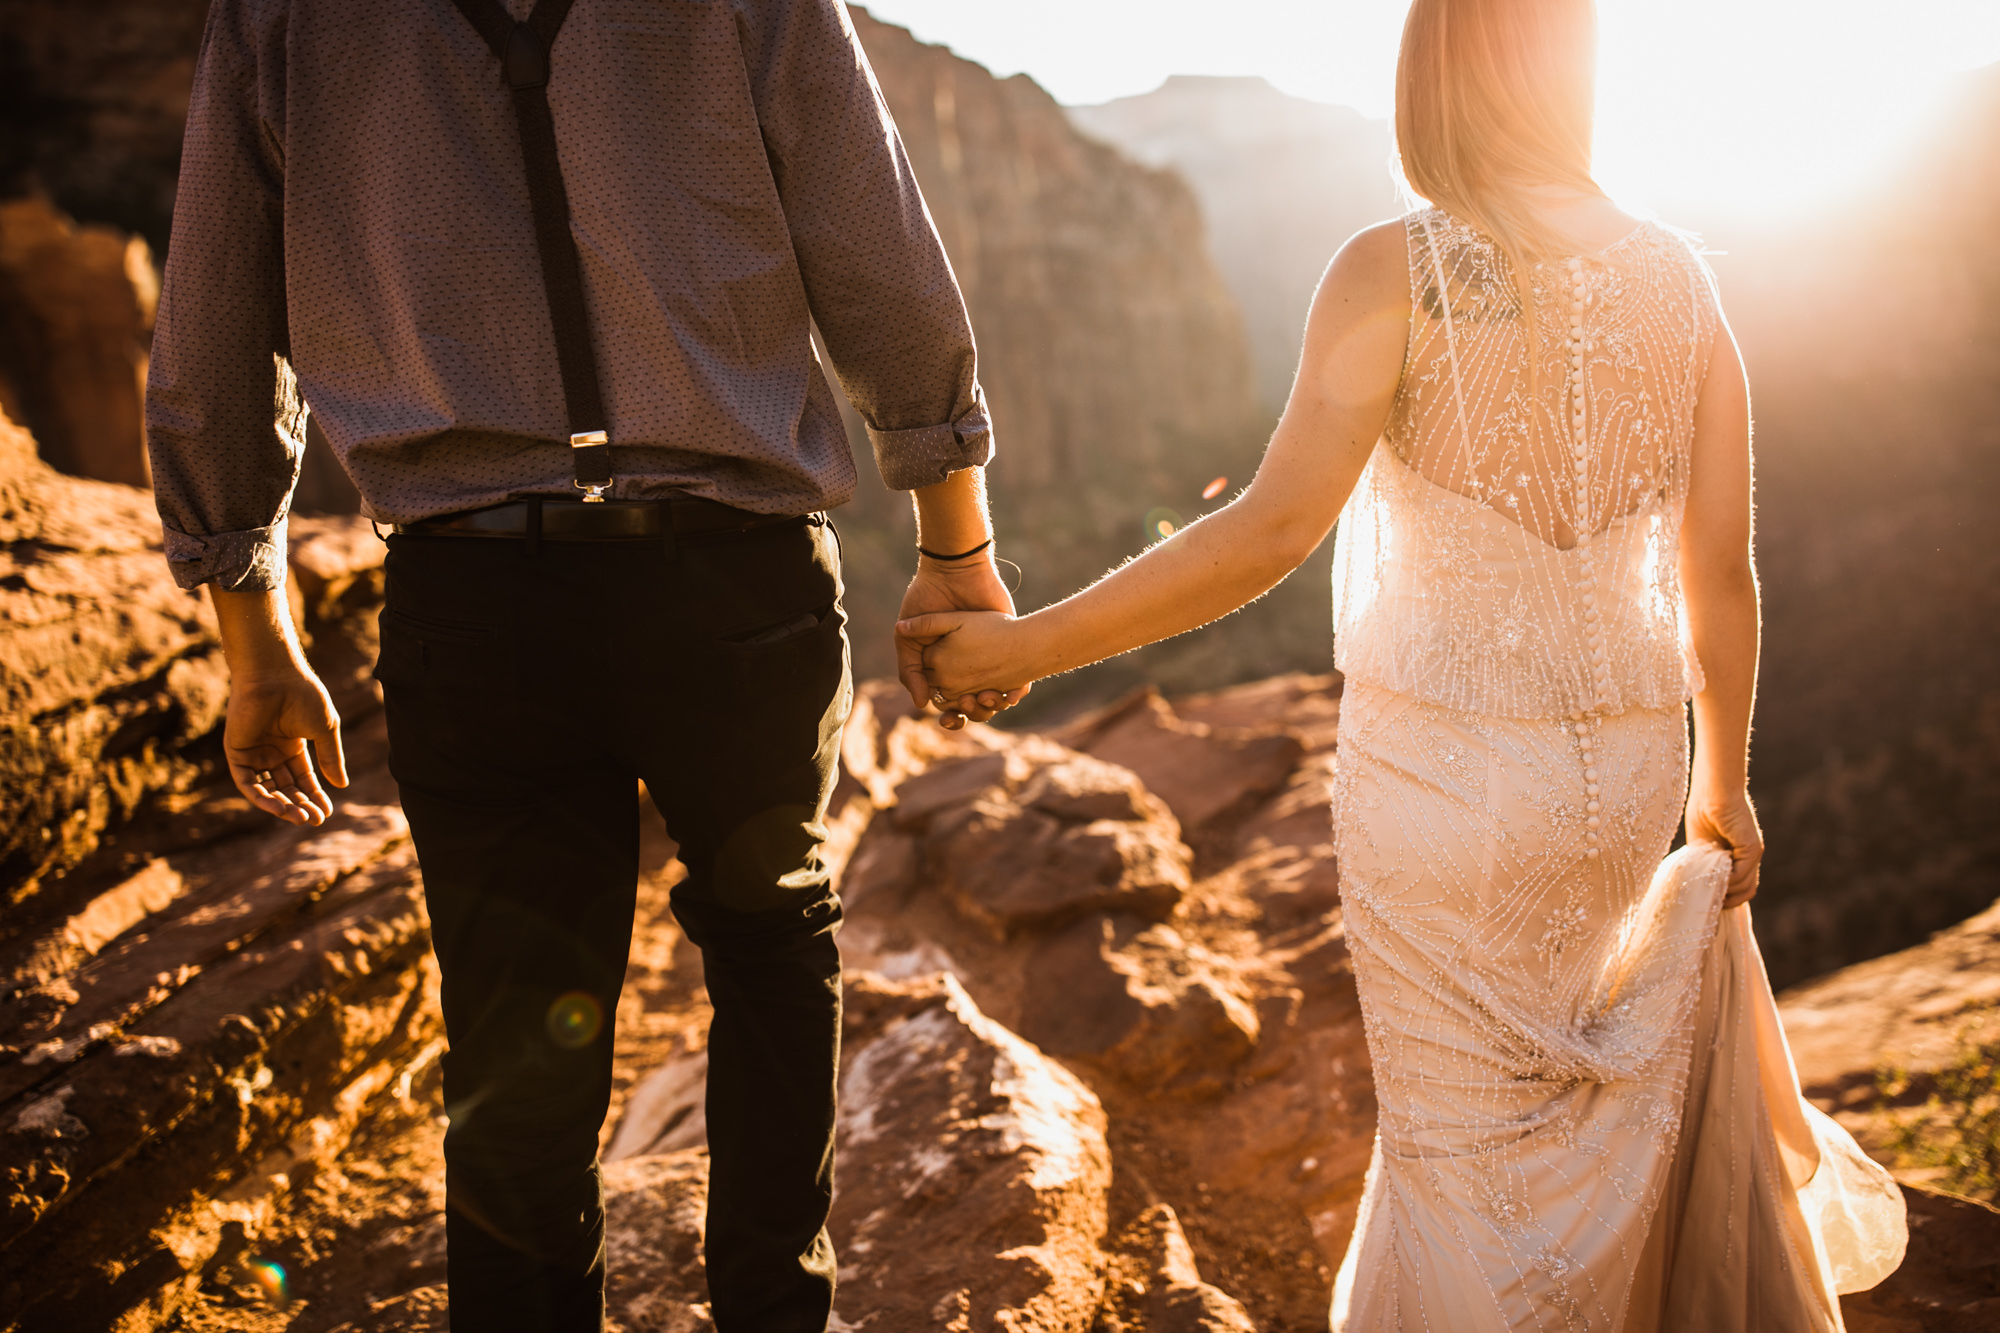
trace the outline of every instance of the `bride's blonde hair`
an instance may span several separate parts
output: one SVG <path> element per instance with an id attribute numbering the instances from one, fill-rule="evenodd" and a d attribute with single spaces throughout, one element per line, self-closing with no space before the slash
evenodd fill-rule
<path id="1" fill-rule="evenodd" d="M 1492 237 L 1511 260 L 1524 297 L 1529 263 L 1561 253 L 1565 239 L 1539 224 L 1522 187 L 1551 183 L 1602 195 L 1591 171 L 1597 30 L 1594 0 L 1413 0 L 1403 33 L 1397 71 L 1395 137 L 1401 170 L 1412 191 Z"/>

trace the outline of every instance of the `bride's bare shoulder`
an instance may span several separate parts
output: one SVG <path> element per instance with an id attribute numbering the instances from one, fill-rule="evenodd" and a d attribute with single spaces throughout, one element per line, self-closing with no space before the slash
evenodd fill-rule
<path id="1" fill-rule="evenodd" d="M 1405 221 L 1394 219 L 1365 228 L 1352 236 L 1335 255 L 1321 281 L 1316 307 L 1332 302 L 1345 308 L 1371 312 L 1409 308 L 1408 252 Z"/>

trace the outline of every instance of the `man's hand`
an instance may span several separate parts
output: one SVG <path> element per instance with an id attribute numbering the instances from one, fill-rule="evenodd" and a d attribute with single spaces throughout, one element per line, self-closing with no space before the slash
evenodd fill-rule
<path id="1" fill-rule="evenodd" d="M 281 674 L 271 679 L 232 678 L 223 744 L 230 774 L 239 791 L 256 807 L 294 824 L 319 826 L 332 814 L 333 805 L 315 773 L 308 741 L 317 749 L 319 768 L 333 787 L 348 786 L 338 716 L 321 681 L 308 669 Z"/>
<path id="2" fill-rule="evenodd" d="M 993 565 L 992 531 L 987 518 L 983 467 L 955 470 L 939 483 L 912 491 L 919 548 L 945 553 L 976 552 L 961 559 L 942 561 L 920 556 L 918 570 L 903 600 L 899 619 L 955 610 L 1013 612 L 1013 600 Z M 941 724 L 950 730 L 963 726 L 965 719 L 984 721 L 1026 695 L 1027 687 L 1004 693 L 990 690 L 953 699 L 934 691 L 923 670 L 923 645 L 898 631 L 896 638 L 898 675 L 918 709 L 932 704 L 942 710 Z"/>
<path id="3" fill-rule="evenodd" d="M 348 786 L 338 716 L 325 688 L 304 659 L 281 588 L 247 593 L 210 588 L 230 678 L 230 694 L 224 732 L 225 756 L 235 787 L 257 808 L 293 824 L 319 826 L 332 814 L 332 802 L 315 774 L 308 741 L 317 749 L 319 770 L 333 787 Z"/>
<path id="4" fill-rule="evenodd" d="M 961 610 L 1014 613 L 1013 600 L 989 558 L 944 564 L 922 559 L 902 603 L 898 620 L 907 620 L 933 612 Z M 935 698 L 923 667 L 924 644 L 898 630 L 896 639 L 898 673 L 916 706 L 937 705 L 944 713 L 947 727 L 953 713 L 982 723 L 1027 695 L 1030 685 L 1003 693 L 990 690 L 952 700 Z"/>

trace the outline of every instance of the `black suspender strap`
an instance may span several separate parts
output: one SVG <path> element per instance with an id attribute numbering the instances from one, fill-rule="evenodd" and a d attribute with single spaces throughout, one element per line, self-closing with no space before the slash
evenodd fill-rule
<path id="1" fill-rule="evenodd" d="M 539 256 L 553 328 L 569 426 L 576 487 L 584 492 L 586 501 L 601 501 L 612 480 L 610 450 L 597 366 L 591 342 L 578 256 L 569 223 L 569 206 L 559 163 L 553 121 L 546 94 L 550 50 L 573 0 L 539 0 L 525 23 L 514 22 L 499 0 L 453 0 L 459 10 L 500 60 L 504 82 L 512 91 Z"/>

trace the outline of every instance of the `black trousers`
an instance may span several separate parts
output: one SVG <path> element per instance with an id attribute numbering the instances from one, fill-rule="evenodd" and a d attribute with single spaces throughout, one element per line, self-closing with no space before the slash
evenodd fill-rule
<path id="1" fill-rule="evenodd" d="M 645 780 L 689 871 L 671 898 L 676 919 L 701 952 L 713 1010 L 706 1112 L 712 1161 L 705 1262 L 717 1329 L 822 1333 L 831 1307 L 835 1265 L 827 1233 L 840 1018 L 839 906 L 818 855 L 850 693 L 836 540 L 821 516 L 789 525 L 664 541 L 574 542 L 402 534 L 391 539 L 380 663 L 395 773 L 425 878 L 450 1048 L 445 1061 L 448 1272 L 456 1333 L 600 1330 L 604 1323 L 604 1213 L 596 1147 L 612 1081 L 613 1024 L 632 931 L 638 848 L 637 780 Z"/>

